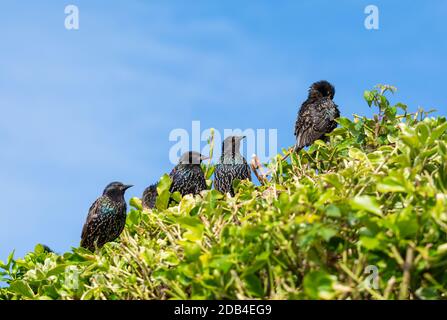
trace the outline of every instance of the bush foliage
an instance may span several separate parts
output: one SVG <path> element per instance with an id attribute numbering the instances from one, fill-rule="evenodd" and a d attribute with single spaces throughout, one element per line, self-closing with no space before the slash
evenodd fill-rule
<path id="1" fill-rule="evenodd" d="M 245 181 L 236 183 L 237 195 L 233 197 L 223 195 L 214 190 L 207 190 L 197 197 L 187 196 L 182 199 L 176 194 L 177 203 L 168 207 L 170 179 L 165 175 L 158 187 L 159 197 L 156 210 L 142 211 L 140 199 L 132 198 L 125 230 L 118 241 L 106 245 L 95 254 L 80 248 L 63 254 L 47 253 L 40 244 L 22 259 L 15 260 L 12 255 L 0 265 L 0 275 L 9 286 L 0 290 L 0 299 L 351 299 L 446 299 L 447 236 L 447 120 L 442 117 L 432 118 L 423 110 L 410 114 L 404 104 L 391 105 L 386 95 L 395 88 L 388 86 L 379 86 L 374 90 L 365 92 L 365 99 L 370 106 L 379 109 L 372 119 L 354 114 L 353 120 L 340 118 L 338 128 L 331 134 L 329 143 L 318 141 L 307 150 L 291 156 L 290 162 L 282 161 L 280 154 L 267 165 L 272 171 L 271 180 L 261 187 Z M 214 168 L 206 167 L 207 179 L 211 177 Z"/>

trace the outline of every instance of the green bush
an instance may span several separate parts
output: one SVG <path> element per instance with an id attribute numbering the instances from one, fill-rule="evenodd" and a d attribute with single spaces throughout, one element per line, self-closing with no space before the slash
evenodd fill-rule
<path id="1" fill-rule="evenodd" d="M 339 127 L 331 134 L 329 143 L 318 141 L 306 151 L 291 156 L 290 162 L 282 161 L 280 154 L 268 165 L 272 172 L 270 181 L 261 187 L 243 181 L 235 185 L 238 192 L 234 198 L 224 196 L 214 190 L 204 191 L 201 196 L 175 197 L 180 203 L 168 207 L 170 181 L 165 177 L 157 190 L 162 196 L 154 211 L 142 211 L 140 199 L 132 198 L 125 230 L 117 242 L 109 243 L 95 254 L 79 248 L 61 255 L 46 253 L 41 245 L 22 259 L 13 260 L 12 254 L 6 263 L 0 263 L 1 275 L 9 286 L 0 290 L 0 299 L 317 299 L 446 299 L 447 231 L 447 122 L 443 117 L 433 118 L 421 110 L 409 114 L 404 104 L 391 105 L 385 95 L 394 88 L 380 85 L 376 90 L 365 92 L 365 98 L 370 107 L 377 107 L 380 112 L 371 119 L 354 114 L 353 122 L 346 118 L 339 119 Z M 372 278 L 375 272 L 379 275 L 376 284 Z M 208 179 L 214 171 L 207 168 Z"/>

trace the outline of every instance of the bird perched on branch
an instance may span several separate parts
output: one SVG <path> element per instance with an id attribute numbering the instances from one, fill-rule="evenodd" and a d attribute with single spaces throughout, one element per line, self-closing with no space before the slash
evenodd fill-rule
<path id="1" fill-rule="evenodd" d="M 88 216 L 83 228 L 81 238 L 81 247 L 94 251 L 96 247 L 100 248 L 106 243 L 114 240 L 119 237 L 124 228 L 126 220 L 126 203 L 124 197 L 125 191 L 133 185 L 125 185 L 120 182 L 111 182 L 105 189 L 102 196 L 97 199 L 92 205 L 89 210 Z"/>
<path id="2" fill-rule="evenodd" d="M 240 143 L 246 136 L 229 136 L 222 142 L 222 154 L 220 158 L 220 163 L 216 165 L 215 172 L 215 177 L 214 181 L 215 189 L 222 193 L 230 193 L 233 197 L 235 194 L 233 187 L 233 181 L 237 179 L 242 180 L 248 179 L 251 182 L 251 172 L 246 160 L 240 153 Z"/>
<path id="3" fill-rule="evenodd" d="M 335 94 L 335 89 L 333 85 L 328 82 L 323 80 L 324 81 L 315 82 L 310 88 L 308 98 L 302 105 L 298 114 L 295 126 L 295 130 L 296 142 L 294 150 L 298 152 L 303 148 L 310 145 L 317 140 L 322 139 L 326 140 L 325 135 L 334 130 L 337 126 L 335 119 L 339 117 L 340 113 L 337 105 L 332 101 Z"/>
<path id="4" fill-rule="evenodd" d="M 177 191 L 183 196 L 190 194 L 194 195 L 199 193 L 203 190 L 207 189 L 205 176 L 203 171 L 201 167 L 201 162 L 209 158 L 200 154 L 200 153 L 194 151 L 190 151 L 183 154 L 180 159 L 179 164 L 176 165 L 170 173 L 170 177 L 172 181 L 170 192 L 173 193 Z"/>
<path id="5" fill-rule="evenodd" d="M 206 157 L 197 152 L 190 151 L 183 154 L 180 159 L 178 164 L 173 168 L 169 175 L 172 181 L 170 192 L 173 193 L 177 191 L 183 196 L 190 194 L 194 195 L 199 193 L 203 190 L 207 189 L 205 176 L 201 167 L 201 162 L 209 158 Z M 157 193 L 157 184 L 154 184 L 145 189 L 143 193 L 142 200 L 143 208 L 154 208 L 156 203 Z"/>
<path id="6" fill-rule="evenodd" d="M 154 208 L 156 203 L 157 193 L 157 184 L 153 184 L 145 189 L 142 196 L 142 203 L 143 209 L 145 209 Z"/>

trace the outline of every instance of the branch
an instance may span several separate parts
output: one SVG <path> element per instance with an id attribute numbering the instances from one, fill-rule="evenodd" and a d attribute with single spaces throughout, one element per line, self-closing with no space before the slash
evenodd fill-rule
<path id="1" fill-rule="evenodd" d="M 262 166 L 258 157 L 254 154 L 252 157 L 251 163 L 250 165 L 252 169 L 252 170 L 261 184 L 264 186 L 267 181 L 266 175 L 264 174 L 262 170 Z M 257 171 L 259 170 L 260 172 Z"/>

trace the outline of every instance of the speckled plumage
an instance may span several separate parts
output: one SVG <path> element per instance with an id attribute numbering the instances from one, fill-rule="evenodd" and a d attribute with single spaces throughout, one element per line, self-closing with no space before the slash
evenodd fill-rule
<path id="1" fill-rule="evenodd" d="M 337 123 L 334 120 L 340 116 L 340 113 L 337 106 L 332 100 L 335 94 L 335 89 L 328 81 L 320 81 L 315 83 L 310 87 L 308 99 L 302 104 L 298 114 L 295 126 L 295 134 L 296 138 L 295 151 L 298 152 L 306 146 L 309 146 L 318 139 L 326 139 L 325 135 L 333 130 L 337 127 Z"/>
<path id="2" fill-rule="evenodd" d="M 180 159 L 179 164 L 175 166 L 169 175 L 172 181 L 170 192 L 173 193 L 177 191 L 183 196 L 190 194 L 194 195 L 199 193 L 203 190 L 207 189 L 205 177 L 202 169 L 200 164 L 202 160 L 207 159 L 203 156 L 199 152 L 190 152 L 184 153 Z"/>
<path id="3" fill-rule="evenodd" d="M 151 209 L 155 207 L 157 195 L 157 184 L 153 184 L 145 189 L 142 196 L 142 205 L 144 209 Z"/>
<path id="4" fill-rule="evenodd" d="M 231 136 L 226 138 L 222 144 L 222 153 L 219 164 L 215 165 L 214 182 L 215 189 L 222 193 L 230 193 L 233 197 L 235 194 L 233 188 L 233 183 L 235 179 L 242 180 L 247 179 L 251 181 L 251 170 L 244 157 L 240 153 L 240 141 L 245 137 L 241 136 Z"/>
<path id="5" fill-rule="evenodd" d="M 183 154 L 180 159 L 178 164 L 173 168 L 169 175 L 172 181 L 170 192 L 173 193 L 177 191 L 183 196 L 190 194 L 194 195 L 199 193 L 203 190 L 207 189 L 205 177 L 200 165 L 202 160 L 207 159 L 198 152 L 189 151 Z M 157 195 L 157 183 L 146 188 L 143 193 L 142 200 L 143 208 L 154 208 L 156 203 Z"/>
<path id="6" fill-rule="evenodd" d="M 106 187 L 102 196 L 97 199 L 92 205 L 89 210 L 88 216 L 83 228 L 81 238 L 81 247 L 94 251 L 96 247 L 100 248 L 106 243 L 114 240 L 119 237 L 124 228 L 126 220 L 126 203 L 124 197 L 125 190 L 132 186 L 122 184 L 119 182 L 113 182 Z"/>

